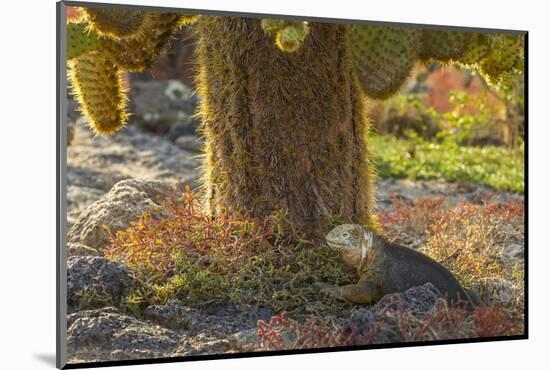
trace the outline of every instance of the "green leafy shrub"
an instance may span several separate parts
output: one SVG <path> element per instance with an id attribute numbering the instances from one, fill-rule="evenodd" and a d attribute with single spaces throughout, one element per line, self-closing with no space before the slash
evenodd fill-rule
<path id="1" fill-rule="evenodd" d="M 229 301 L 239 304 L 251 304 L 270 307 L 276 311 L 283 310 L 301 312 L 337 313 L 349 311 L 352 305 L 332 299 L 318 300 L 319 292 L 313 285 L 316 281 L 333 281 L 339 284 L 352 282 L 355 273 L 345 267 L 338 254 L 327 246 L 302 239 L 290 226 L 284 213 L 279 213 L 261 222 L 244 215 L 237 215 L 226 212 L 217 216 L 206 216 L 201 210 L 201 204 L 189 191 L 178 198 L 174 196 L 161 207 L 165 217 L 156 220 L 148 213 L 143 214 L 129 229 L 112 235 L 110 248 L 105 252 L 108 258 L 122 261 L 134 271 L 142 285 L 126 299 L 127 306 L 135 312 L 147 304 L 161 304 L 170 299 L 181 299 L 188 305 L 201 305 L 214 302 Z"/>
<path id="2" fill-rule="evenodd" d="M 452 141 L 436 142 L 430 142 L 420 138 L 412 139 L 399 139 L 392 137 L 378 136 L 372 138 L 372 144 L 375 164 L 379 176 L 418 179 L 437 179 L 441 178 L 451 182 L 461 182 L 487 185 L 499 190 L 511 191 L 520 193 L 524 192 L 524 146 L 514 149 L 491 146 L 480 147 L 466 146 L 461 146 Z"/>
<path id="3" fill-rule="evenodd" d="M 407 123 L 400 128 L 383 127 L 382 131 L 393 135 L 373 135 L 372 142 L 375 166 L 380 176 L 417 179 L 436 179 L 440 178 L 453 182 L 475 183 L 490 186 L 496 189 L 517 192 L 524 192 L 524 146 L 521 138 L 513 135 L 518 144 L 510 148 L 492 145 L 473 145 L 484 142 L 491 142 L 498 125 L 502 124 L 499 114 L 490 106 L 487 93 L 481 98 L 469 95 L 464 92 L 455 91 L 450 93 L 449 101 L 453 104 L 454 109 L 445 113 L 439 113 L 432 107 L 426 106 L 424 94 L 415 94 L 399 95 L 388 101 L 386 109 L 394 121 L 399 117 L 396 124 Z M 511 116 L 516 105 L 511 102 L 517 100 L 512 90 L 507 90 L 504 99 L 510 107 L 505 110 Z M 515 112 L 513 120 L 518 120 L 522 113 Z"/>
<path id="4" fill-rule="evenodd" d="M 483 88 L 480 94 L 473 95 L 461 90 L 450 90 L 448 100 L 451 106 L 451 110 L 441 113 L 428 103 L 428 95 L 424 93 L 410 93 L 397 95 L 386 101 L 383 106 L 383 111 L 377 122 L 380 134 L 391 134 L 395 136 L 407 138 L 414 138 L 418 136 L 425 139 L 449 140 L 460 145 L 467 145 L 482 146 L 487 144 L 513 147 L 517 147 L 523 141 L 524 111 L 524 84 L 522 76 L 516 76 L 508 86 L 491 86 L 480 76 L 479 80 Z M 421 73 L 417 78 L 417 84 L 422 85 L 427 73 Z M 469 81 L 475 79 L 477 75 L 470 74 Z"/>

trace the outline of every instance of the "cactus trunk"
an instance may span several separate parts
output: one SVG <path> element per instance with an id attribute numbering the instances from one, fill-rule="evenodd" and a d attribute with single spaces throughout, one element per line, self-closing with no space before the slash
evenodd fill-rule
<path id="1" fill-rule="evenodd" d="M 205 190 L 206 203 L 213 214 L 225 208 L 237 212 L 244 212 L 260 218 L 267 217 L 277 210 L 286 209 L 293 227 L 311 236 L 318 236 L 327 231 L 328 223 L 335 218 L 368 226 L 372 225 L 373 185 L 367 142 L 368 125 L 358 90 L 358 83 L 353 71 L 350 44 L 350 26 L 316 23 L 310 24 L 310 34 L 293 54 L 279 51 L 271 36 L 263 32 L 258 19 L 202 16 L 197 22 L 199 40 L 197 55 L 199 67 L 198 90 L 203 99 L 201 105 L 202 131 L 206 141 L 203 185 Z"/>

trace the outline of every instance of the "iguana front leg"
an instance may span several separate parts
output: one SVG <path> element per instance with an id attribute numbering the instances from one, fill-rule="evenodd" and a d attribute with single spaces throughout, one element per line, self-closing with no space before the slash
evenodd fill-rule
<path id="1" fill-rule="evenodd" d="M 366 304 L 370 305 L 376 303 L 381 297 L 379 290 L 375 284 L 367 281 L 368 282 L 361 282 L 357 284 L 351 284 L 342 286 L 338 286 L 322 283 L 317 283 L 316 285 L 321 288 L 321 291 L 328 293 L 336 298 L 357 304 Z"/>

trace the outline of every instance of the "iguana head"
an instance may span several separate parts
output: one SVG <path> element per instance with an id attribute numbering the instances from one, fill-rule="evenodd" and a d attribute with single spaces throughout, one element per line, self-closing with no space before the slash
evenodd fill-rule
<path id="1" fill-rule="evenodd" d="M 373 234 L 358 224 L 344 224 L 334 228 L 327 234 L 326 239 L 328 245 L 332 248 L 339 251 L 342 255 L 347 263 L 353 266 L 358 266 L 366 256 L 368 251 L 373 245 Z"/>

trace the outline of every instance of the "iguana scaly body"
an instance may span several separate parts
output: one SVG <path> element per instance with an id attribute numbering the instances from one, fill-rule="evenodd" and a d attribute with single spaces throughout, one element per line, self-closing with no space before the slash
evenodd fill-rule
<path id="1" fill-rule="evenodd" d="M 449 303 L 464 301 L 470 308 L 479 303 L 477 299 L 469 294 L 446 268 L 427 256 L 409 248 L 389 243 L 382 238 L 364 229 L 361 225 L 351 224 L 344 224 L 333 229 L 326 235 L 327 244 L 340 252 L 346 264 L 357 268 L 360 278 L 356 284 L 337 286 L 322 283 L 318 284 L 324 291 L 340 299 L 359 304 L 374 304 L 383 296 L 387 294 L 402 292 L 414 286 L 422 285 L 429 282 L 433 284 L 441 293 L 445 294 Z"/>

